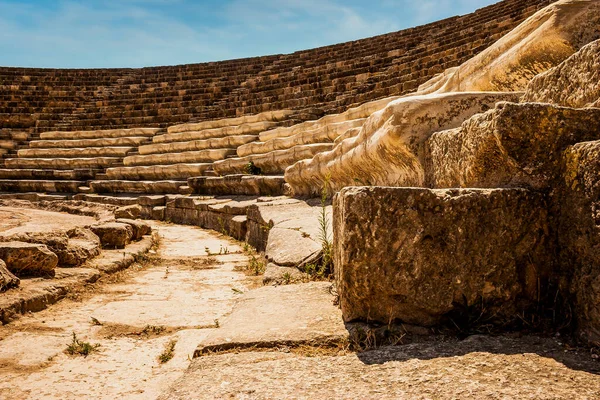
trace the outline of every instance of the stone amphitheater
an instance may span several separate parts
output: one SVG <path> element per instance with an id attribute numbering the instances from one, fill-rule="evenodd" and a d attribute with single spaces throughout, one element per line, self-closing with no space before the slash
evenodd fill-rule
<path id="1" fill-rule="evenodd" d="M 600 398 L 600 0 L 504 0 L 469 14 L 381 36 L 288 54 L 199 64 L 135 69 L 36 69 L 0 67 L 0 377 L 0 398 L 13 399 L 205 399 L 226 398 L 249 399 L 398 399 Z"/>

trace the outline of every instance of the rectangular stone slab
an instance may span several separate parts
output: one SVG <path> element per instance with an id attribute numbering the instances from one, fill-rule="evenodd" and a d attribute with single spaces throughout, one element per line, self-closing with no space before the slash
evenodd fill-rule
<path id="1" fill-rule="evenodd" d="M 472 309 L 481 312 L 481 305 L 497 323 L 513 317 L 538 297 L 538 283 L 543 289 L 552 261 L 545 200 L 542 195 L 523 189 L 495 189 L 483 190 L 469 189 L 435 190 L 418 188 L 356 187 L 343 189 L 334 199 L 334 252 L 335 274 L 342 312 L 346 321 L 362 320 L 389 323 L 395 320 L 422 326 L 432 326 L 442 322 L 449 313 Z"/>

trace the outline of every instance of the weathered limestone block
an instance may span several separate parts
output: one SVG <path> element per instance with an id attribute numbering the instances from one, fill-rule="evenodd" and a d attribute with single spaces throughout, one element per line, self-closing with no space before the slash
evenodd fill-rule
<path id="1" fill-rule="evenodd" d="M 330 178 L 330 193 L 347 186 L 368 185 L 399 186 L 424 186 L 425 173 L 423 165 L 424 143 L 432 133 L 445 129 L 457 127 L 468 117 L 493 107 L 497 101 L 518 99 L 519 95 L 515 93 L 483 93 L 454 93 L 404 97 L 389 103 L 387 107 L 369 117 L 363 126 L 359 135 L 343 141 L 331 151 L 318 154 L 312 159 L 299 162 L 286 169 L 285 178 L 295 195 L 318 195 L 328 175 Z"/>
<path id="2" fill-rule="evenodd" d="M 9 289 L 14 288 L 19 286 L 20 280 L 15 276 L 8 270 L 4 261 L 0 260 L 0 292 L 3 292 Z"/>
<path id="3" fill-rule="evenodd" d="M 537 299 L 539 285 L 543 289 L 553 259 L 544 197 L 524 189 L 503 189 L 481 190 L 474 189 L 434 190 L 419 188 L 363 188 L 344 188 L 334 199 L 334 248 L 335 278 L 345 321 L 366 320 L 387 323 L 397 320 L 416 325 L 431 326 L 444 321 L 444 317 L 452 313 L 486 310 L 486 317 L 493 317 L 493 322 L 500 323 L 509 320 Z"/>
<path id="4" fill-rule="evenodd" d="M 121 167 L 109 168 L 105 171 L 109 179 L 155 180 L 186 179 L 191 176 L 201 175 L 212 165 L 208 163 L 199 163 L 197 164 L 185 164 L 163 165 L 138 166 L 128 167 Z"/>
<path id="5" fill-rule="evenodd" d="M 153 141 L 155 143 L 182 142 L 197 140 L 203 140 L 215 138 L 220 138 L 229 136 L 244 135 L 252 135 L 271 128 L 277 124 L 275 122 L 267 121 L 258 121 L 260 122 L 244 123 L 239 125 L 229 126 L 223 126 L 214 128 L 200 129 L 188 129 L 191 125 L 185 128 L 185 131 L 170 132 L 167 134 L 155 137 Z M 174 129 L 181 129 L 176 127 L 170 127 L 169 130 Z"/>
<path id="6" fill-rule="evenodd" d="M 168 128 L 168 133 L 174 133 L 192 131 L 199 131 L 211 129 L 257 123 L 264 122 L 285 120 L 289 116 L 293 115 L 296 112 L 292 110 L 277 110 L 275 111 L 269 111 L 257 114 L 244 116 L 233 118 L 228 118 L 205 121 L 197 123 L 191 123 L 175 125 Z"/>
<path id="7" fill-rule="evenodd" d="M 278 150 L 288 149 L 298 145 L 302 145 L 318 143 L 328 143 L 333 141 L 347 130 L 362 126 L 366 118 L 352 120 L 329 124 L 299 132 L 291 136 L 271 139 L 265 142 L 252 142 L 241 146 L 237 148 L 237 156 L 242 157 L 254 154 L 263 154 Z"/>
<path id="8" fill-rule="evenodd" d="M 122 146 L 129 147 L 135 147 L 147 142 L 150 138 L 142 136 L 137 137 L 106 138 L 94 139 L 68 140 L 33 140 L 29 142 L 29 148 L 75 148 L 98 147 L 108 147 L 113 146 L 118 147 Z"/>
<path id="9" fill-rule="evenodd" d="M 600 40 L 588 44 L 558 66 L 534 78 L 527 87 L 523 100 L 527 102 L 542 102 L 577 108 L 589 106 L 600 100 Z"/>
<path id="10" fill-rule="evenodd" d="M 154 194 L 178 193 L 179 189 L 186 182 L 182 181 L 172 180 L 150 181 L 111 180 L 90 181 L 90 186 L 93 191 L 97 193 L 131 193 Z"/>
<path id="11" fill-rule="evenodd" d="M 145 235 L 149 235 L 152 230 L 149 224 L 145 222 L 138 220 L 123 218 L 121 218 L 116 220 L 117 223 L 127 224 L 131 226 L 132 230 L 132 240 L 137 241 L 141 240 Z"/>
<path id="12" fill-rule="evenodd" d="M 135 204 L 134 205 L 124 206 L 125 207 L 120 207 L 116 210 L 115 211 L 115 218 L 119 219 L 123 218 L 128 219 L 135 219 L 139 218 L 141 212 L 141 208 L 139 205 Z"/>
<path id="13" fill-rule="evenodd" d="M 446 71 L 420 86 L 417 92 L 424 93 L 443 93 L 459 91 L 519 91 L 524 89 L 533 77 L 557 65 L 577 51 L 583 46 L 600 37 L 600 2 L 587 0 L 562 0 L 554 3 L 536 13 L 491 46 L 460 66 Z"/>
<path id="14" fill-rule="evenodd" d="M 33 148 L 25 149 L 18 150 L 18 157 L 23 158 L 81 158 L 104 157 L 124 157 L 131 151 L 135 149 L 134 147 L 88 147 L 86 148 L 68 148 L 64 149 L 60 148 L 40 149 Z"/>
<path id="15" fill-rule="evenodd" d="M 574 295 L 575 311 L 579 330 L 583 338 L 595 346 L 600 346 L 600 140 L 573 145 L 565 153 L 564 192 L 560 199 L 561 212 L 559 230 L 559 241 L 561 248 L 561 260 L 562 270 L 572 273 L 571 291 Z"/>
<path id="16" fill-rule="evenodd" d="M 195 151 L 191 151 L 179 153 L 152 154 L 148 155 L 140 155 L 125 157 L 123 161 L 125 166 L 161 165 L 168 165 L 184 163 L 209 163 L 217 160 L 221 160 L 229 156 L 236 155 L 235 149 L 206 149 L 208 150 Z"/>
<path id="17" fill-rule="evenodd" d="M 58 258 L 56 254 L 49 250 L 47 245 L 12 241 L 0 243 L 0 260 L 4 261 L 9 271 L 20 277 L 28 276 L 45 277 L 53 277 L 58 263 Z"/>
<path id="18" fill-rule="evenodd" d="M 195 140 L 180 142 L 175 142 L 152 144 L 138 147 L 141 155 L 171 153 L 178 153 L 192 151 L 198 151 L 208 149 L 212 149 L 235 148 L 258 139 L 258 135 L 240 135 L 236 136 L 230 136 L 219 138 L 200 140 Z"/>
<path id="19" fill-rule="evenodd" d="M 121 158 L 111 157 L 96 157 L 94 158 L 33 158 L 31 159 L 15 158 L 5 160 L 5 166 L 9 168 L 46 169 L 66 170 L 79 169 L 97 169 L 109 167 L 119 162 Z"/>
<path id="20" fill-rule="evenodd" d="M 80 131 L 60 131 L 44 132 L 40 134 L 40 138 L 44 140 L 72 140 L 95 139 L 131 137 L 151 137 L 160 132 L 161 128 L 134 128 L 132 129 L 122 129 L 102 130 Z"/>
<path id="21" fill-rule="evenodd" d="M 279 176 L 232 175 L 221 177 L 195 177 L 187 179 L 188 185 L 193 188 L 195 193 L 207 195 L 267 195 L 278 196 L 284 194 L 285 188 L 285 181 L 283 177 Z"/>
<path id="22" fill-rule="evenodd" d="M 570 145 L 583 141 L 600 138 L 600 109 L 573 109 L 538 103 L 504 103 L 483 114 L 476 115 L 463 123 L 461 128 L 436 133 L 427 141 L 428 167 L 427 186 L 438 188 L 451 187 L 521 187 L 546 188 L 559 177 L 562 161 L 562 152 Z"/>
<path id="23" fill-rule="evenodd" d="M 261 142 L 266 142 L 273 139 L 289 137 L 307 130 L 319 129 L 331 124 L 339 123 L 351 120 L 366 118 L 375 112 L 380 110 L 387 106 L 391 101 L 396 100 L 399 96 L 394 96 L 365 103 L 339 114 L 333 114 L 327 115 L 315 121 L 311 120 L 288 127 L 282 127 L 264 131 L 260 133 L 259 137 Z"/>
<path id="24" fill-rule="evenodd" d="M 58 252 L 59 260 L 59 265 L 62 267 L 76 267 L 82 265 L 88 260 L 100 255 L 101 245 L 99 237 L 90 230 L 81 228 L 75 228 L 67 233 L 69 238 L 64 252 Z"/>
<path id="25" fill-rule="evenodd" d="M 108 248 L 123 248 L 130 243 L 133 235 L 133 228 L 128 224 L 118 223 L 108 223 L 91 227 L 90 229 L 99 237 L 103 247 Z"/>
<path id="26" fill-rule="evenodd" d="M 166 208 L 166 206 L 155 206 L 152 210 L 151 215 L 151 219 L 156 220 L 162 221 L 165 220 Z"/>

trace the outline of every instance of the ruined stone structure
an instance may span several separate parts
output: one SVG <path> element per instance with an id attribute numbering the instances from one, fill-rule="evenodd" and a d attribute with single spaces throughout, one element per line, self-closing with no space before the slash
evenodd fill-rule
<path id="1" fill-rule="evenodd" d="M 396 323 L 428 329 L 478 321 L 496 329 L 512 329 L 530 317 L 541 325 L 549 314 L 556 330 L 562 317 L 586 343 L 600 346 L 600 0 L 505 0 L 470 14 L 387 35 L 291 54 L 195 65 L 121 70 L 34 70 L 0 67 L 0 200 L 31 201 L 17 205 L 72 212 L 79 208 L 100 220 L 55 233 L 51 241 L 33 235 L 0 235 L 0 289 L 10 294 L 21 278 L 52 275 L 57 268 L 75 267 L 98 256 L 101 250 L 122 249 L 148 235 L 151 229 L 138 218 L 200 226 L 245 241 L 265 256 L 265 283 L 288 281 L 331 257 L 343 321 L 391 326 Z M 1 315 L 3 322 L 26 310 L 16 299 Z M 217 334 L 202 352 L 229 348 Z M 101 218 L 93 209 L 99 202 L 110 211 L 110 218 Z M 240 341 L 249 346 L 261 341 L 249 331 Z M 247 317 L 233 314 L 232 321 L 242 326 Z M 329 231 L 333 233 L 333 249 L 326 248 Z M 332 206 L 317 198 L 333 197 Z M 262 293 L 250 301 L 260 303 Z"/>

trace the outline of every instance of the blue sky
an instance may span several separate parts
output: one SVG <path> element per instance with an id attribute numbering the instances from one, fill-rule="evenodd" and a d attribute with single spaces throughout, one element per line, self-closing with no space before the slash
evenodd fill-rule
<path id="1" fill-rule="evenodd" d="M 346 0 L 161 0 L 0 0 L 0 65 L 5 66 L 72 68 L 115 67 L 134 67 L 182 64 L 282 53 L 358 39 L 411 27 L 455 15 L 466 14 L 499 0 L 374 0 L 368 1 Z"/>

